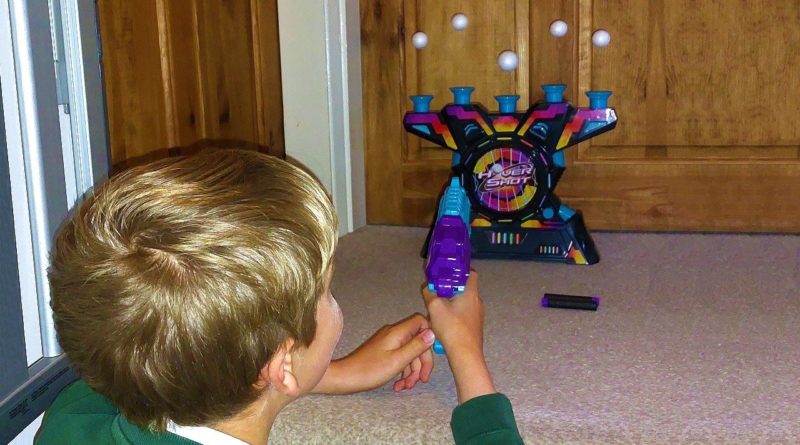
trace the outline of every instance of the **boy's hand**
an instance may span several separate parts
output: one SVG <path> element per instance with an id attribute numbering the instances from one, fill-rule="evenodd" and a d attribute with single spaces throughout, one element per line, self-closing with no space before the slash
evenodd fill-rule
<path id="1" fill-rule="evenodd" d="M 434 335 L 426 318 L 420 314 L 415 314 L 394 324 L 385 326 L 377 331 L 374 335 L 346 357 L 333 361 L 320 382 L 313 392 L 331 394 L 346 394 L 370 390 L 381 386 L 397 375 L 401 375 L 394 385 L 395 392 L 413 388 L 418 381 L 428 382 L 433 366 L 431 347 L 434 341 Z"/>
<path id="2" fill-rule="evenodd" d="M 422 292 L 425 303 L 428 310 L 432 326 L 448 355 L 452 352 L 462 355 L 466 354 L 483 356 L 483 336 L 484 306 L 478 291 L 478 273 L 472 269 L 464 293 L 455 296 L 451 299 L 441 298 L 427 289 L 427 285 L 423 284 Z"/>
<path id="3" fill-rule="evenodd" d="M 448 360 L 455 379 L 459 401 L 461 403 L 478 396 L 496 392 L 486 364 L 483 349 L 483 335 L 484 307 L 478 292 L 478 273 L 472 269 L 464 292 L 448 300 L 428 291 L 427 286 L 423 285 L 422 292 L 433 328 L 446 351 Z"/>

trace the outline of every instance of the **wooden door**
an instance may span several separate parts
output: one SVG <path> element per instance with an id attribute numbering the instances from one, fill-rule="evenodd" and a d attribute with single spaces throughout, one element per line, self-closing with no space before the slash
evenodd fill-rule
<path id="1" fill-rule="evenodd" d="M 277 0 L 98 0 L 98 7 L 112 159 L 115 170 L 168 155 L 193 150 L 186 147 L 208 139 L 216 140 L 210 144 L 244 145 L 284 156 L 283 122 L 277 13 Z"/>
<path id="2" fill-rule="evenodd" d="M 474 99 L 495 110 L 494 94 L 520 94 L 520 109 L 541 98 L 540 83 L 567 83 L 567 99 L 580 106 L 589 105 L 584 93 L 592 89 L 612 89 L 610 104 L 616 108 L 619 118 L 617 129 L 566 151 L 568 168 L 555 192 L 566 204 L 583 211 L 589 228 L 619 230 L 744 231 L 800 232 L 800 126 L 792 121 L 800 105 L 800 6 L 795 0 L 758 1 L 738 0 L 677 1 L 657 0 L 509 0 L 501 1 L 365 0 L 361 2 L 368 222 L 429 225 L 437 196 L 448 174 L 450 153 L 405 134 L 401 124 L 404 112 L 411 109 L 409 94 L 435 94 L 433 109 L 452 100 L 446 87 L 462 84 L 477 86 Z M 521 57 L 517 71 L 507 74 L 495 66 L 498 53 L 513 48 Z M 591 34 L 600 27 L 609 31 L 613 42 L 606 48 L 592 47 Z M 559 40 L 549 34 L 549 24 L 561 18 L 571 26 L 567 35 Z M 411 35 L 419 29 L 429 34 L 429 46 L 419 51 L 409 44 Z M 467 29 L 459 32 L 450 27 L 449 18 L 460 11 L 471 19 Z"/>

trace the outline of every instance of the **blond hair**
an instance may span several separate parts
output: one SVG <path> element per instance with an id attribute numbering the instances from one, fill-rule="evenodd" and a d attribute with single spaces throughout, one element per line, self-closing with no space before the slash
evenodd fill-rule
<path id="1" fill-rule="evenodd" d="M 65 223 L 57 235 L 49 276 L 52 290 L 52 303 L 59 342 L 78 372 L 88 385 L 109 399 L 130 422 L 162 431 L 169 420 L 186 425 L 212 424 L 239 413 L 260 395 L 254 387 L 259 371 L 285 339 L 294 338 L 299 345 L 308 345 L 315 336 L 316 309 L 336 244 L 337 220 L 329 197 L 313 177 L 282 160 L 255 152 L 240 150 L 218 150 L 180 158 L 172 158 L 128 170 L 112 178 L 85 201 Z"/>

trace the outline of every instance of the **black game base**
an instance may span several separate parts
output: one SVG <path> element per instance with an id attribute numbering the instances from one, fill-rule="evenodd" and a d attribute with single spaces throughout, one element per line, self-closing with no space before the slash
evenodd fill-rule
<path id="1" fill-rule="evenodd" d="M 594 243 L 585 226 L 581 213 L 577 212 L 565 223 L 540 223 L 540 227 L 524 227 L 518 224 L 497 224 L 491 227 L 472 227 L 471 240 L 472 258 L 525 260 L 564 263 L 568 264 L 589 265 L 599 262 L 599 255 Z M 422 250 L 422 256 L 427 255 L 427 238 Z"/>

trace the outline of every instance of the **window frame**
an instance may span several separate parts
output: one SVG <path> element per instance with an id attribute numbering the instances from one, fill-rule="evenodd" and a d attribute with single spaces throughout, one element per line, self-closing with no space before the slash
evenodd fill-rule
<path id="1" fill-rule="evenodd" d="M 62 388 L 77 378 L 57 343 L 50 305 L 50 296 L 46 273 L 54 234 L 72 207 L 78 203 L 85 192 L 105 180 L 110 170 L 107 130 L 96 7 L 94 0 L 0 0 L 0 73 L 2 149 L 0 172 L 0 220 L 3 224 L 0 285 L 4 293 L 0 299 L 5 305 L 0 314 L 0 359 L 3 363 L 0 377 L 6 380 L 0 387 L 0 443 L 31 441 L 43 413 Z"/>

